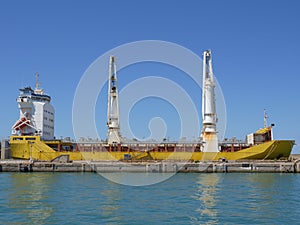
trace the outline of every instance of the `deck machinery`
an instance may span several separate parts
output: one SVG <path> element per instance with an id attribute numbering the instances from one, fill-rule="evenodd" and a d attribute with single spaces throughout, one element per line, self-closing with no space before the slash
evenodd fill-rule
<path id="1" fill-rule="evenodd" d="M 214 87 L 215 89 L 214 77 L 212 67 L 212 57 L 211 52 L 212 51 L 208 50 L 203 53 L 203 81 L 202 104 L 202 108 L 203 128 L 201 136 L 202 142 L 202 152 L 218 152 L 218 145 L 217 130 L 216 126 L 217 122 L 216 107 L 215 94 Z M 123 142 L 120 133 L 120 116 L 119 112 L 118 91 L 118 84 L 115 57 L 110 55 L 109 71 L 108 94 L 108 115 L 107 113 L 108 121 L 107 123 L 108 127 L 108 144 L 119 144 Z"/>

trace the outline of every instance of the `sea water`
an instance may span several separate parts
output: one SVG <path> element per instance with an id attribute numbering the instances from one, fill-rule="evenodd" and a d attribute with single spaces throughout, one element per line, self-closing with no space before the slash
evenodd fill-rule
<path id="1" fill-rule="evenodd" d="M 112 182 L 95 173 L 0 173 L 0 224 L 144 224 L 274 224 L 300 224 L 300 174 L 266 174 L 235 173 L 225 174 L 220 173 L 202 174 L 191 173 L 185 174 L 177 174 L 165 181 L 152 185 L 138 187 L 122 185 Z"/>

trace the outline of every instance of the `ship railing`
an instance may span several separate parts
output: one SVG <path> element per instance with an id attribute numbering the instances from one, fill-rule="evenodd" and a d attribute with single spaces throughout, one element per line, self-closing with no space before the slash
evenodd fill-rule
<path id="1" fill-rule="evenodd" d="M 141 146 L 152 145 L 162 145 L 160 146 L 167 145 L 177 145 L 175 146 L 182 145 L 194 145 L 201 144 L 201 142 L 194 141 L 178 142 L 174 141 L 162 142 L 137 142 L 131 141 L 133 142 L 127 141 L 125 142 L 119 143 L 123 146 L 130 145 L 137 145 Z M 109 145 L 107 142 L 103 141 L 76 141 L 77 144 L 90 145 L 98 144 L 105 145 Z M 110 144 L 113 145 L 120 145 L 118 144 Z"/>
<path id="2" fill-rule="evenodd" d="M 230 141 L 219 141 L 219 145 L 231 144 L 229 145 L 234 144 L 243 144 L 247 145 L 247 143 L 246 142 L 241 140 L 232 141 L 228 140 Z"/>

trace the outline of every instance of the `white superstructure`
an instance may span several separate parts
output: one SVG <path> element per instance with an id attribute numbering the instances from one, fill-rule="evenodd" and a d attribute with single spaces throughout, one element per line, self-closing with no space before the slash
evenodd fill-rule
<path id="1" fill-rule="evenodd" d="M 36 83 L 35 90 L 33 90 L 29 87 L 27 87 L 20 89 L 20 94 L 17 100 L 20 111 L 20 117 L 18 121 L 13 125 L 12 130 L 12 135 L 38 135 L 45 140 L 54 139 L 54 107 L 50 104 L 51 98 L 49 95 L 44 94 L 44 90 L 39 88 L 38 78 L 39 74 L 36 74 Z"/>
<path id="2" fill-rule="evenodd" d="M 217 130 L 216 126 L 217 122 L 216 105 L 215 94 L 214 90 L 215 86 L 214 77 L 212 69 L 212 57 L 211 52 L 212 51 L 208 50 L 203 52 L 203 75 L 202 98 L 202 116 L 203 120 L 202 125 L 203 123 L 202 135 L 201 135 L 203 142 L 203 152 L 218 152 L 218 145 Z"/>

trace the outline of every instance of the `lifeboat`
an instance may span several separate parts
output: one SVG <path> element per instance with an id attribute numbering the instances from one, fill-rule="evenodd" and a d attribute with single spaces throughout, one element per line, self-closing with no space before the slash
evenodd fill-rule
<path id="1" fill-rule="evenodd" d="M 25 117 L 20 118 L 15 124 L 14 123 L 13 129 L 18 131 L 22 129 L 30 124 L 30 120 L 29 120 Z"/>

